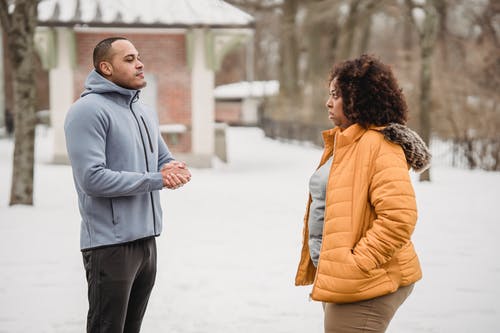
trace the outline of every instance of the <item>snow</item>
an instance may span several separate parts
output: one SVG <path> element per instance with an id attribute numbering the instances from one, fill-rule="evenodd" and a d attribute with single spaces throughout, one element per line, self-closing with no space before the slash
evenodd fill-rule
<path id="1" fill-rule="evenodd" d="M 308 301 L 309 287 L 294 287 L 293 282 L 300 249 L 302 220 L 307 194 L 307 181 L 320 157 L 320 149 L 266 139 L 260 130 L 253 128 L 228 128 L 227 139 L 230 164 L 218 163 L 214 169 L 194 169 L 192 182 L 179 190 L 162 192 L 165 228 L 158 240 L 158 275 L 143 324 L 143 332 L 173 332 L 183 333 L 206 332 L 322 332 L 322 309 L 320 303 Z M 433 183 L 414 182 L 419 208 L 419 221 L 414 236 L 414 241 L 422 263 L 424 276 L 392 322 L 388 332 L 482 332 L 499 332 L 500 266 L 500 244 L 497 240 L 500 230 L 497 208 L 500 195 L 500 173 L 460 170 L 437 165 L 432 168 Z M 8 206 L 13 145 L 10 139 L 0 139 L 0 172 L 3 176 L 0 191 L 0 332 L 84 332 L 87 305 L 85 276 L 79 247 L 79 216 L 70 167 L 50 164 L 52 133 L 39 127 L 36 154 L 35 207 Z"/>
<path id="2" fill-rule="evenodd" d="M 217 86 L 214 91 L 214 97 L 217 99 L 240 99 L 254 97 L 262 98 L 263 97 L 276 96 L 279 92 L 279 81 L 275 80 L 269 81 L 245 81 L 233 83 Z"/>
<path id="3" fill-rule="evenodd" d="M 148 0 L 144 1 L 128 0 L 87 0 L 83 1 L 71 0 L 42 0 L 37 8 L 40 23 L 56 21 L 61 23 L 68 22 L 78 22 L 86 24 L 113 23 L 121 22 L 129 24 L 175 25 L 234 25 L 247 26 L 253 23 L 253 17 L 239 9 L 221 0 Z M 77 2 L 80 6 L 77 12 Z"/>

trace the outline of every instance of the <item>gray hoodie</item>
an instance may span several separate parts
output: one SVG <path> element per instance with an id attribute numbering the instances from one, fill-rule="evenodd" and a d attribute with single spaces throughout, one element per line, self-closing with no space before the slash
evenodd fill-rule
<path id="1" fill-rule="evenodd" d="M 101 76 L 96 71 L 92 71 L 87 78 L 84 91 L 81 96 L 71 107 L 65 119 L 65 130 L 67 149 L 73 172 L 74 182 L 78 196 L 81 218 L 80 246 L 82 250 L 133 241 L 138 239 L 160 235 L 162 228 L 162 212 L 160 204 L 159 192 L 163 187 L 162 175 L 159 171 L 164 164 L 170 162 L 173 158 L 159 132 L 157 114 L 139 102 L 139 91 L 126 89 L 115 84 Z"/>

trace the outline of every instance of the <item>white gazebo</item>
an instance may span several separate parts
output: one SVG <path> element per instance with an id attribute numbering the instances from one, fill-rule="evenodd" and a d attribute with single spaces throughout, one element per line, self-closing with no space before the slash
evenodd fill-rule
<path id="1" fill-rule="evenodd" d="M 235 125 L 256 126 L 261 119 L 258 110 L 265 99 L 275 96 L 279 94 L 279 81 L 275 80 L 269 81 L 246 81 L 233 83 L 217 86 L 214 91 L 214 95 L 216 102 L 216 114 L 221 109 L 225 109 L 224 105 L 236 105 L 236 107 L 231 108 L 234 114 L 231 117 L 232 121 L 226 121 L 224 118 L 228 112 L 220 112 L 218 120 L 227 122 Z"/>
<path id="2" fill-rule="evenodd" d="M 42 0 L 39 5 L 39 18 L 36 36 L 36 44 L 44 66 L 49 72 L 51 122 L 54 129 L 55 138 L 54 147 L 54 163 L 64 163 L 67 159 L 63 129 L 64 116 L 76 97 L 74 93 L 82 87 L 75 87 L 75 81 L 82 80 L 75 73 L 77 53 L 82 47 L 75 36 L 79 33 L 107 33 L 111 35 L 130 33 L 153 34 L 163 32 L 183 34 L 185 39 L 186 68 L 190 71 L 190 124 L 162 123 L 162 128 L 175 134 L 188 128 L 190 133 L 190 151 L 175 155 L 198 167 L 210 167 L 215 153 L 214 82 L 214 74 L 219 68 L 224 55 L 234 46 L 245 42 L 252 37 L 254 21 L 252 16 L 221 0 L 84 0 Z"/>

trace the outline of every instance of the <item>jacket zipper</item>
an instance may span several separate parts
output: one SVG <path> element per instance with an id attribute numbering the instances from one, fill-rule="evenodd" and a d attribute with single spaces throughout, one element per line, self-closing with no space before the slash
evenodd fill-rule
<path id="1" fill-rule="evenodd" d="M 316 272 L 313 283 L 313 289 L 309 295 L 308 300 L 311 301 L 313 292 L 316 286 L 316 283 L 319 270 L 320 262 L 320 255 L 318 258 L 318 264 L 316 270 Z M 333 168 L 336 150 L 337 133 L 335 133 L 334 140 L 334 142 L 332 152 L 332 162 L 330 170 L 330 174 L 332 172 Z M 319 254 L 321 255 L 323 246 L 324 245 L 325 233 L 325 232 L 323 227 L 322 240 Z M 325 209 L 324 216 L 326 216 L 326 212 L 327 206 L 326 204 L 328 196 L 328 190 L 326 190 L 325 193 Z M 325 218 L 323 223 L 327 222 Z M 328 186 L 328 179 L 327 182 L 326 186 Z"/>
<path id="2" fill-rule="evenodd" d="M 146 165 L 146 171 L 150 172 L 149 171 L 149 164 L 147 154 L 147 149 L 144 142 L 144 139 L 140 124 L 138 119 L 132 108 L 132 104 L 138 94 L 138 92 L 136 92 L 136 93 L 129 104 L 129 108 L 138 126 L 139 134 L 140 132 L 141 141 L 143 148 Z M 153 217 L 153 225 L 154 235 L 156 236 L 157 232 L 156 231 L 156 221 L 154 203 L 153 192 L 149 192 L 150 196 L 152 209 Z M 149 138 L 149 132 L 148 134 L 148 140 Z M 141 117 L 142 119 L 142 114 Z M 150 143 L 151 145 L 151 140 Z"/>
<path id="3" fill-rule="evenodd" d="M 154 152 L 152 142 L 148 128 L 144 119 L 142 115 L 141 114 L 141 119 L 147 134 L 149 144 L 151 152 L 152 153 Z"/>

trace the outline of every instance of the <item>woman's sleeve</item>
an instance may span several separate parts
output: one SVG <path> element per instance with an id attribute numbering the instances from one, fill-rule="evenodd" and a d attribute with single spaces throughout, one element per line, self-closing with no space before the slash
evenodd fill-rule
<path id="1" fill-rule="evenodd" d="M 354 259 L 361 269 L 368 271 L 378 267 L 391 260 L 395 252 L 404 246 L 409 240 L 414 230 L 417 218 L 417 211 L 415 195 L 408 170 L 408 166 L 402 148 L 398 145 L 384 141 L 381 148 L 374 161 L 374 169 L 369 188 L 369 200 L 375 211 L 375 220 L 370 228 L 353 249 Z"/>

